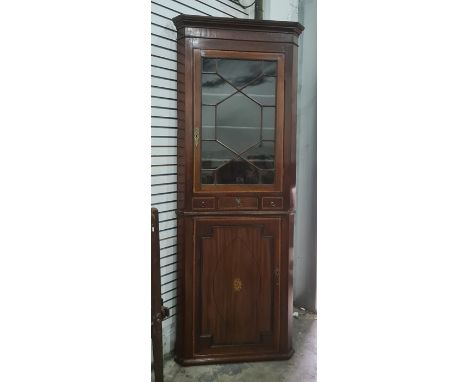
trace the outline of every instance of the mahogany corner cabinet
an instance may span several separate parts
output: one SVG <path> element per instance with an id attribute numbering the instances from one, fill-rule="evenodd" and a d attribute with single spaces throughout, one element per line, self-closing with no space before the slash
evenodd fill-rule
<path id="1" fill-rule="evenodd" d="M 285 359 L 292 355 L 292 277 L 294 205 L 296 166 L 296 103 L 298 38 L 304 28 L 299 23 L 180 15 L 173 19 L 177 32 L 177 104 L 178 116 L 177 157 L 178 281 L 176 347 L 176 361 L 183 365 Z"/>

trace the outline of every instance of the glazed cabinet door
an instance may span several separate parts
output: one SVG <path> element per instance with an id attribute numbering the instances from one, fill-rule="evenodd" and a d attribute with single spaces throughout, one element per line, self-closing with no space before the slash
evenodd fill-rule
<path id="1" fill-rule="evenodd" d="M 206 356 L 224 354 L 246 354 L 278 351 L 279 343 L 279 303 L 281 218 L 233 217 L 200 217 L 195 220 L 195 354 Z"/>

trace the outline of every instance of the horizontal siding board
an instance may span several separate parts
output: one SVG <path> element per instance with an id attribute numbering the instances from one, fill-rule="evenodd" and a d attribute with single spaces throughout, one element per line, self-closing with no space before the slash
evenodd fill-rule
<path id="1" fill-rule="evenodd" d="M 171 20 L 178 15 L 184 12 L 180 11 L 177 11 L 176 9 L 160 4 L 156 3 L 153 3 L 153 7 L 152 8 L 154 13 L 158 15 Z M 199 13 L 192 13 L 195 14 L 201 14 Z"/>
<path id="2" fill-rule="evenodd" d="M 152 179 L 152 184 L 156 185 L 159 184 L 176 183 L 177 179 L 177 176 L 175 175 L 166 175 L 168 176 L 164 176 L 154 177 Z"/>
<path id="3" fill-rule="evenodd" d="M 162 223 L 159 224 L 159 227 L 160 231 L 170 229 L 177 227 L 177 221 L 175 220 L 171 221 L 169 221 Z"/>
<path id="4" fill-rule="evenodd" d="M 172 281 L 161 287 L 161 292 L 164 293 L 167 291 L 172 290 L 175 288 L 177 288 L 177 283 L 176 281 Z"/>
<path id="5" fill-rule="evenodd" d="M 161 266 L 164 266 L 162 265 L 173 263 L 177 261 L 177 248 L 175 247 L 171 247 L 173 248 L 168 248 L 168 252 L 163 256 L 161 252 L 160 262 L 161 260 Z M 170 249 L 170 253 L 169 251 Z"/>
<path id="6" fill-rule="evenodd" d="M 162 129 L 167 129 L 165 130 L 172 128 L 177 131 L 177 120 L 175 119 L 168 118 L 152 117 L 151 119 L 152 127 L 158 127 Z"/>
<path id="7" fill-rule="evenodd" d="M 156 45 L 161 47 L 166 48 L 172 51 L 176 50 L 176 41 L 166 39 L 159 36 L 151 35 L 151 44 Z"/>
<path id="8" fill-rule="evenodd" d="M 165 88 L 175 89 L 176 85 L 176 82 L 172 80 L 165 78 L 160 77 L 156 75 L 152 75 L 151 78 L 151 85 L 160 87 Z"/>
<path id="9" fill-rule="evenodd" d="M 171 137 L 157 136 L 151 138 L 152 146 L 157 146 L 155 145 L 162 146 L 176 146 L 177 144 L 177 137 Z"/>
<path id="10" fill-rule="evenodd" d="M 152 167 L 151 170 L 151 175 L 160 175 L 177 173 L 177 166 L 175 165 L 161 165 L 163 166 Z"/>
<path id="11" fill-rule="evenodd" d="M 176 236 L 177 234 L 177 229 L 170 229 L 166 230 L 160 231 L 160 240 L 170 237 Z"/>
<path id="12" fill-rule="evenodd" d="M 174 99 L 166 98 L 157 96 L 153 96 L 152 98 L 151 96 L 151 107 L 156 107 L 173 109 L 177 109 L 177 101 Z"/>
<path id="13" fill-rule="evenodd" d="M 169 127 L 171 128 L 166 128 L 154 126 L 151 131 L 152 135 L 152 137 L 163 137 L 177 139 L 177 128 Z"/>
<path id="14" fill-rule="evenodd" d="M 171 164 L 176 165 L 177 163 L 177 158 L 175 157 L 169 157 L 165 156 L 167 157 L 152 157 L 151 160 L 151 164 L 152 166 L 157 165 L 164 165 Z"/>
<path id="15" fill-rule="evenodd" d="M 171 220 L 177 218 L 175 211 L 168 211 L 170 212 L 161 213 L 160 216 L 160 220 L 162 221 L 167 220 Z M 164 248 L 170 246 L 168 245 L 164 245 L 166 246 L 161 246 L 161 248 Z M 170 245 L 175 245 L 178 243 L 174 243 Z"/>
<path id="16" fill-rule="evenodd" d="M 177 98 L 177 92 L 176 88 L 163 89 L 159 87 L 152 87 L 151 94 L 152 96 L 156 96 L 175 99 Z"/>
<path id="17" fill-rule="evenodd" d="M 172 61 L 177 62 L 177 53 L 174 51 L 164 47 L 158 45 L 151 45 L 151 53 L 152 55 L 162 57 Z"/>
<path id="18" fill-rule="evenodd" d="M 233 10 L 233 12 L 237 12 L 240 16 L 237 17 L 242 17 L 247 18 L 249 13 L 240 6 L 229 0 L 214 0 L 209 2 L 214 4 L 218 9 L 225 10 Z"/>
<path id="19" fill-rule="evenodd" d="M 161 277 L 161 283 L 164 284 L 166 283 L 175 281 L 177 278 L 177 272 L 172 272 L 174 273 L 169 273 Z"/>
<path id="20" fill-rule="evenodd" d="M 173 199 L 172 200 L 168 200 L 163 202 L 155 203 L 154 203 L 156 206 L 159 212 L 174 211 L 177 209 L 177 201 Z M 168 238 L 167 234 L 164 238 Z"/>
<path id="21" fill-rule="evenodd" d="M 160 25 L 152 25 L 151 32 L 151 33 L 156 35 L 159 36 L 171 39 L 175 41 L 177 38 L 177 33 L 173 25 L 172 28 L 163 27 Z"/>
<path id="22" fill-rule="evenodd" d="M 174 261 L 173 262 L 165 264 L 166 265 L 161 265 L 162 271 L 163 269 L 164 273 L 169 273 L 177 271 L 177 263 L 178 262 Z"/>
<path id="23" fill-rule="evenodd" d="M 173 247 L 166 248 L 160 251 L 160 257 L 163 258 L 167 258 L 175 256 L 177 253 L 177 246 L 171 246 Z"/>
<path id="24" fill-rule="evenodd" d="M 154 197 L 160 193 L 176 192 L 177 190 L 176 184 L 174 183 L 168 183 L 170 184 L 155 185 L 151 186 L 151 192 Z"/>
<path id="25" fill-rule="evenodd" d="M 158 205 L 157 206 L 157 207 L 160 212 L 172 211 L 176 210 L 177 206 L 177 201 L 174 199 L 170 199 L 162 202 L 161 201 L 157 202 L 154 201 L 153 203 Z M 161 196 L 157 194 L 153 195 L 152 196 L 152 197 L 159 196 Z M 157 187 L 159 186 L 152 186 L 152 188 Z"/>
<path id="26" fill-rule="evenodd" d="M 216 17 L 228 17 L 241 18 L 246 16 L 241 13 L 227 7 L 223 4 L 219 3 L 217 4 L 213 4 L 213 1 L 207 0 L 203 0 L 199 1 L 195 0 L 168 0 L 167 5 L 174 9 L 179 9 L 183 10 L 183 13 L 190 14 L 198 14 L 193 12 L 199 12 L 208 15 Z M 185 5 L 179 5 L 183 3 Z"/>
<path id="27" fill-rule="evenodd" d="M 153 9 L 151 16 L 151 20 L 152 26 L 157 25 L 159 28 L 163 29 L 167 29 L 176 32 L 175 26 L 174 25 L 172 19 L 158 13 L 157 9 Z"/>
<path id="28" fill-rule="evenodd" d="M 159 108 L 153 107 L 152 106 L 151 111 L 153 117 L 170 118 L 176 120 L 177 120 L 177 110 L 171 109 Z"/>
<path id="29" fill-rule="evenodd" d="M 152 54 L 151 59 L 152 71 L 154 70 L 153 68 L 157 66 L 165 68 L 171 70 L 177 70 L 177 62 L 174 60 L 165 57 L 153 56 Z"/>
<path id="30" fill-rule="evenodd" d="M 173 147 L 152 147 L 152 155 L 161 155 L 172 156 L 177 155 L 177 147 L 171 146 Z"/>
<path id="31" fill-rule="evenodd" d="M 177 73 L 176 71 L 161 67 L 153 67 L 152 70 L 152 75 L 158 77 L 165 77 L 166 79 L 173 80 L 174 84 L 176 84 L 177 78 Z"/>
<path id="32" fill-rule="evenodd" d="M 165 239 L 161 239 L 160 242 L 161 247 L 166 247 L 177 244 L 176 243 L 176 238 L 163 238 Z"/>
<path id="33" fill-rule="evenodd" d="M 164 304 L 165 304 L 170 301 L 171 301 L 177 297 L 177 290 L 170 290 L 161 295 L 163 299 Z"/>
<path id="34" fill-rule="evenodd" d="M 152 195 L 153 200 L 153 204 L 156 205 L 156 208 L 163 208 L 168 209 L 166 208 L 172 209 L 172 204 L 173 202 L 174 204 L 177 199 L 177 195 L 174 191 L 174 193 L 162 194 Z M 169 207 L 163 207 L 169 203 Z"/>

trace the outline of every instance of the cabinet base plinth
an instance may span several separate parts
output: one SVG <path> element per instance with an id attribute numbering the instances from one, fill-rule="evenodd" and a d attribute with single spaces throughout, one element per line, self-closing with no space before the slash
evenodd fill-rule
<path id="1" fill-rule="evenodd" d="M 285 360 L 290 359 L 294 353 L 294 349 L 292 349 L 286 353 L 256 354 L 242 355 L 228 355 L 206 356 L 198 356 L 195 358 L 181 358 L 176 355 L 174 359 L 176 362 L 182 366 L 191 366 L 212 364 L 229 363 L 252 362 L 266 361 Z"/>

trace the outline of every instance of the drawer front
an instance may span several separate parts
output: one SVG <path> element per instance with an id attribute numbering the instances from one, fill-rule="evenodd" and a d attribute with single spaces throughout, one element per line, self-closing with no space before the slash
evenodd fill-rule
<path id="1" fill-rule="evenodd" d="M 258 209 L 258 197 L 220 197 L 218 200 L 218 210 L 245 210 Z"/>
<path id="2" fill-rule="evenodd" d="M 262 209 L 282 209 L 283 207 L 283 198 L 281 197 L 265 197 L 263 198 L 262 199 Z"/>
<path id="3" fill-rule="evenodd" d="M 196 197 L 192 199 L 192 208 L 195 210 L 213 210 L 215 207 L 215 199 L 214 197 L 210 197 L 198 198 Z"/>

